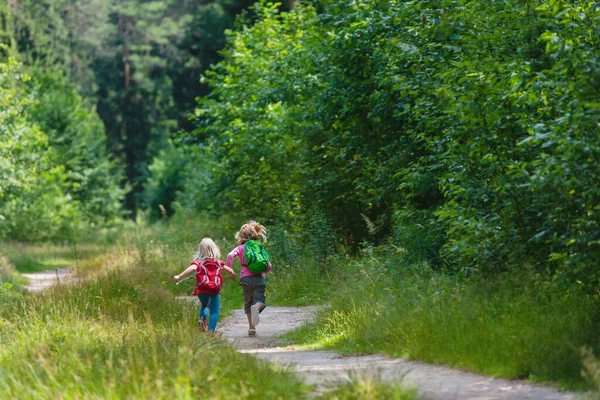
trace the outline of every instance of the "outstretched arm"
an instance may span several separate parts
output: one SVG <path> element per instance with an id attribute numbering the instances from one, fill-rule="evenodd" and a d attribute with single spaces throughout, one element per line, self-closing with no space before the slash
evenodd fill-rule
<path id="1" fill-rule="evenodd" d="M 194 272 L 195 272 L 197 268 L 195 264 L 194 266 L 193 264 L 191 265 L 181 273 L 179 275 L 175 275 L 173 278 L 175 282 L 176 282 L 190 275 Z"/>
<path id="2" fill-rule="evenodd" d="M 231 279 L 235 281 L 236 279 L 236 275 L 235 271 L 232 268 L 225 265 L 223 268 L 227 274 Z"/>
<path id="3" fill-rule="evenodd" d="M 233 263 L 234 258 L 240 256 L 238 249 L 240 247 L 235 247 L 227 256 L 226 261 L 225 263 L 227 267 L 231 268 Z"/>

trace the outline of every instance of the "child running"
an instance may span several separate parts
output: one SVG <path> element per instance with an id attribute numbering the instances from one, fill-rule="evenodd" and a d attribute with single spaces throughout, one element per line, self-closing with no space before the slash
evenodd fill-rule
<path id="1" fill-rule="evenodd" d="M 248 336 L 256 336 L 256 327 L 259 323 L 259 314 L 266 308 L 266 298 L 265 294 L 266 284 L 266 273 L 271 270 L 271 265 L 268 261 L 268 256 L 259 242 L 260 240 L 267 241 L 266 228 L 255 221 L 249 221 L 242 226 L 235 236 L 238 246 L 229 253 L 226 259 L 226 266 L 231 268 L 234 257 L 239 257 L 241 265 L 240 278 L 240 285 L 242 286 L 245 303 L 245 313 L 247 316 L 249 325 Z M 258 249 L 258 257 L 263 263 L 263 268 L 259 268 L 258 273 L 256 266 L 256 254 L 254 249 Z M 252 255 L 246 253 L 247 244 L 251 246 L 249 251 L 252 251 Z M 249 256 L 252 256 L 252 260 L 248 260 Z M 248 261 L 252 261 L 250 267 Z"/>
<path id="2" fill-rule="evenodd" d="M 198 324 L 201 330 L 214 334 L 218 320 L 220 304 L 220 290 L 223 282 L 222 277 L 222 269 L 226 272 L 231 279 L 236 280 L 236 275 L 232 268 L 226 266 L 224 262 L 220 260 L 221 254 L 219 249 L 212 239 L 208 238 L 203 238 L 200 243 L 198 250 L 190 266 L 180 274 L 173 277 L 176 282 L 196 272 L 196 287 L 192 295 L 197 295 L 201 303 L 200 314 L 200 318 Z M 210 323 L 208 316 L 210 310 Z"/>

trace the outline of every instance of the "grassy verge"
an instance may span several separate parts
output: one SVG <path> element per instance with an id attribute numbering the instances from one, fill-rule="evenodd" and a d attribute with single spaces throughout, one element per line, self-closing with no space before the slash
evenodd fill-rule
<path id="1" fill-rule="evenodd" d="M 107 250 L 106 246 L 91 244 L 85 244 L 77 246 L 71 245 L 41 244 L 29 244 L 9 242 L 2 244 L 2 251 L 12 263 L 17 271 L 23 273 L 30 273 L 67 267 L 78 267 L 83 262 L 89 262 L 95 258 L 101 257 Z"/>
<path id="2" fill-rule="evenodd" d="M 13 265 L 7 257 L 0 253 L 0 311 L 8 304 L 16 300 L 22 293 L 22 288 L 26 283 L 26 279 L 19 275 L 16 271 Z"/>
<path id="3" fill-rule="evenodd" d="M 270 286 L 275 301 L 292 304 L 328 304 L 320 313 L 316 322 L 287 336 L 313 348 L 336 350 L 345 353 L 382 353 L 449 365 L 494 376 L 555 383 L 559 387 L 574 389 L 588 389 L 594 385 L 582 376 L 583 361 L 580 349 L 587 347 L 600 354 L 600 298 L 575 291 L 567 292 L 554 290 L 551 284 L 529 276 L 505 276 L 492 279 L 474 278 L 467 280 L 432 271 L 425 267 L 410 267 L 391 256 L 370 256 L 358 259 L 339 257 L 320 265 L 310 262 L 276 271 Z"/>
<path id="4" fill-rule="evenodd" d="M 172 226 L 166 225 L 157 230 L 145 230 L 133 245 L 103 245 L 101 253 L 93 251 L 79 256 L 81 283 L 59 286 L 35 295 L 29 295 L 18 291 L 0 292 L 0 359 L 0 398 L 179 398 L 306 398 L 312 390 L 288 371 L 236 352 L 220 340 L 199 333 L 196 326 L 198 307 L 189 303 L 176 301 L 174 296 L 191 292 L 193 284 L 175 286 L 170 280 L 173 275 L 187 266 L 200 238 L 204 236 L 200 233 L 187 240 L 178 240 Z M 414 398 L 396 386 L 374 381 L 356 379 L 323 395 L 323 399 L 403 399 Z M 50 253 L 57 254 L 64 250 L 57 246 L 13 245 L 11 255 L 19 263 L 20 254 L 29 254 L 35 262 L 38 255 L 47 260 Z M 227 282 L 222 293 L 222 317 L 229 309 L 242 307 L 241 291 L 237 283 Z M 5 256 L 0 264 L 3 283 L 19 277 Z M 221 240 L 222 247 L 227 249 L 234 244 Z"/>
<path id="5" fill-rule="evenodd" d="M 335 400 L 339 399 L 350 400 L 377 400 L 384 399 L 407 400 L 416 400 L 419 398 L 415 391 L 407 389 L 401 385 L 395 384 L 372 378 L 362 378 L 354 375 L 349 382 L 334 388 L 325 395 L 327 399 Z"/>
<path id="6" fill-rule="evenodd" d="M 0 377 L 0 398 L 7 398 L 151 398 L 304 398 L 308 388 L 285 371 L 267 365 L 249 356 L 237 353 L 219 340 L 197 333 L 197 306 L 176 301 L 162 280 L 173 272 L 163 264 L 166 256 L 155 249 L 123 251 L 121 266 L 108 269 L 106 273 L 76 285 L 63 285 L 33 296 L 24 296 L 5 302 L 0 310 Z"/>

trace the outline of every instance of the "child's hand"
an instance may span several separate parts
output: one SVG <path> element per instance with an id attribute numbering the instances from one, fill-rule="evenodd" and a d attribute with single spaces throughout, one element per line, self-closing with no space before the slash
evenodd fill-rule
<path id="1" fill-rule="evenodd" d="M 230 278 L 235 281 L 236 279 L 236 275 L 234 270 L 230 268 L 224 267 L 225 271 Z"/>
<path id="2" fill-rule="evenodd" d="M 173 275 L 173 279 L 175 282 L 179 281 L 180 277 L 179 275 L 175 275 L 174 277 Z"/>

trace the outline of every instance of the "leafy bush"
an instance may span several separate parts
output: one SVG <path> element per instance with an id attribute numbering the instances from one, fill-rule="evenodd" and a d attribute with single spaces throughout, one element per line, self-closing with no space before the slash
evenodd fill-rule
<path id="1" fill-rule="evenodd" d="M 62 80 L 51 76 L 43 76 L 40 83 L 26 74 L 18 63 L 9 58 L 6 63 L 0 63 L 0 103 L 2 107 L 0 114 L 0 179 L 3 183 L 0 189 L 0 238 L 26 241 L 66 239 L 81 225 L 102 225 L 112 222 L 120 216 L 120 200 L 122 193 L 114 179 L 117 175 L 115 166 L 107 159 L 102 127 L 94 113 L 88 111 L 75 91 Z"/>
<path id="2" fill-rule="evenodd" d="M 201 101 L 196 113 L 202 123 L 195 135 L 208 138 L 217 164 L 207 182 L 225 198 L 218 205 L 219 210 L 275 219 L 284 209 L 310 210 L 315 204 L 349 245 L 356 248 L 366 239 L 378 245 L 393 233 L 407 247 L 406 238 L 427 232 L 421 240 L 411 240 L 409 254 L 447 264 L 454 269 L 498 273 L 527 265 L 561 280 L 565 285 L 580 284 L 592 289 L 600 279 L 596 261 L 600 258 L 596 166 L 600 152 L 597 98 L 600 8 L 587 0 L 568 3 L 550 0 L 521 3 L 498 1 L 473 3 L 465 0 L 386 2 L 374 0 L 348 1 L 335 0 L 322 3 L 320 15 L 310 6 L 297 6 L 292 13 L 278 13 L 276 6 L 261 2 L 255 9 L 260 21 L 231 34 L 222 62 L 206 78 L 214 93 Z M 398 232 L 398 218 L 409 231 Z"/>
<path id="3" fill-rule="evenodd" d="M 0 179 L 3 183 L 0 189 L 0 237 L 5 238 L 10 235 L 13 239 L 28 240 L 45 239 L 55 237 L 62 228 L 61 223 L 75 219 L 78 211 L 64 192 L 66 176 L 62 167 L 52 163 L 53 151 L 49 146 L 47 137 L 28 117 L 28 111 L 33 103 L 33 97 L 26 94 L 25 85 L 31 85 L 31 78 L 20 70 L 18 64 L 9 58 L 6 63 L 0 63 L 0 103 L 2 107 L 0 114 Z"/>
<path id="4" fill-rule="evenodd" d="M 59 73 L 43 73 L 35 70 L 35 86 L 32 93 L 36 100 L 28 114 L 31 121 L 37 124 L 47 136 L 49 144 L 53 150 L 53 163 L 62 167 L 66 176 L 65 189 L 72 202 L 76 202 L 84 217 L 86 222 L 98 226 L 114 223 L 115 219 L 122 216 L 121 201 L 124 195 L 124 190 L 118 186 L 123 179 L 123 172 L 116 163 L 109 159 L 104 126 L 90 102 L 82 99 L 73 85 Z"/>
<path id="5" fill-rule="evenodd" d="M 174 206 L 173 204 L 184 187 L 184 175 L 187 171 L 189 175 L 195 175 L 199 173 L 199 168 L 184 151 L 174 146 L 172 142 L 169 142 L 169 146 L 165 149 L 161 150 L 158 157 L 153 160 L 149 167 L 149 177 L 145 187 L 144 195 L 146 208 L 149 213 L 150 220 L 155 221 L 161 217 L 172 216 L 174 212 Z M 194 198 L 198 195 L 199 188 L 189 187 L 187 192 Z M 196 208 L 194 202 L 189 209 Z"/>

